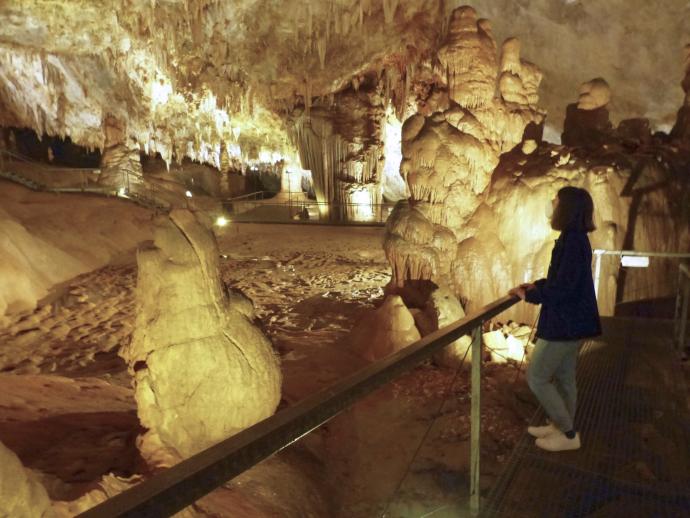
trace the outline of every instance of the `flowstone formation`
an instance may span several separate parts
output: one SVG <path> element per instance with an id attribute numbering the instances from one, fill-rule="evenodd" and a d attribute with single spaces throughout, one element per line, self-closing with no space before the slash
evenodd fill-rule
<path id="1" fill-rule="evenodd" d="M 253 307 L 246 299 L 227 292 L 218 275 L 218 249 L 212 234 L 199 216 L 189 211 L 176 210 L 156 222 L 153 248 L 139 250 L 138 254 L 137 311 L 135 331 L 130 345 L 121 351 L 134 377 L 135 395 L 140 421 L 148 430 L 142 441 L 142 454 L 152 463 L 169 462 L 169 458 L 187 457 L 271 415 L 280 400 L 281 376 L 278 360 L 268 339 L 253 323 Z"/>
<path id="2" fill-rule="evenodd" d="M 427 298 L 438 285 L 452 297 L 451 271 L 455 262 L 467 260 L 471 255 L 466 246 L 458 246 L 473 235 L 474 229 L 467 224 L 481 206 L 501 153 L 509 151 L 524 139 L 540 139 L 544 114 L 536 105 L 541 74 L 536 66 L 521 59 L 519 42 L 512 37 L 502 45 L 500 60 L 489 22 L 478 19 L 474 8 L 464 6 L 452 12 L 446 41 L 438 53 L 442 73 L 439 82 L 432 86 L 420 112 L 406 120 L 403 126 L 401 172 L 409 187 L 411 198 L 398 204 L 388 220 L 384 248 L 393 270 L 392 292 L 400 292 L 408 305 L 422 309 L 429 303 Z M 423 288 L 427 295 L 410 295 L 424 283 L 431 283 L 431 289 Z"/>
<path id="3" fill-rule="evenodd" d="M 403 125 L 401 174 L 405 177 L 411 193 L 409 202 L 398 205 L 388 222 L 385 249 L 392 266 L 396 286 L 402 288 L 408 280 L 429 280 L 446 284 L 459 241 L 468 236 L 467 222 L 479 207 L 500 155 L 521 142 L 526 131 L 538 139 L 543 113 L 535 105 L 537 88 L 541 77 L 535 66 L 520 60 L 519 45 L 513 38 L 504 44 L 500 72 L 495 45 L 487 20 L 477 20 L 476 12 L 471 7 L 460 7 L 453 12 L 447 43 L 439 50 L 439 58 L 445 69 L 446 81 L 431 93 L 430 98 L 436 97 L 441 100 L 430 107 L 429 114 L 410 117 Z M 500 97 L 493 97 L 499 83 Z"/>

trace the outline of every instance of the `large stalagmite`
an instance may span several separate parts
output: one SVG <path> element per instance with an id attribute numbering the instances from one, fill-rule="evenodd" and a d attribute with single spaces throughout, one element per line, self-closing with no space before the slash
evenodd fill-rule
<path id="1" fill-rule="evenodd" d="M 227 293 L 218 275 L 218 249 L 212 234 L 202 221 L 202 216 L 179 210 L 159 219 L 155 231 L 154 246 L 138 252 L 137 315 L 132 343 L 121 352 L 135 377 L 135 393 L 140 421 L 149 430 L 144 439 L 143 453 L 150 458 L 158 455 L 153 450 L 161 444 L 174 455 L 187 457 L 271 415 L 275 410 L 280 399 L 281 377 L 278 361 L 267 338 L 251 321 L 252 315 L 245 301 Z"/>

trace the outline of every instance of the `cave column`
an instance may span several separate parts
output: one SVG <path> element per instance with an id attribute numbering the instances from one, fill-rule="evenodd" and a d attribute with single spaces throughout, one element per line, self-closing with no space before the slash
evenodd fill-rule
<path id="1" fill-rule="evenodd" d="M 322 216 L 349 221 L 367 221 L 376 219 L 382 198 L 381 181 L 383 176 L 384 158 L 383 130 L 385 119 L 384 102 L 375 85 L 371 84 L 354 90 L 349 89 L 336 95 L 332 104 L 311 106 L 309 115 L 303 114 L 296 119 L 293 139 L 298 149 L 303 168 L 311 170 L 314 189 Z"/>
<path id="2" fill-rule="evenodd" d="M 140 158 L 139 147 L 133 138 L 126 136 L 126 124 L 109 115 L 104 122 L 105 143 L 101 159 L 99 184 L 106 187 L 112 187 L 116 190 L 123 189 L 127 192 L 140 190 L 144 183 L 143 172 Z"/>

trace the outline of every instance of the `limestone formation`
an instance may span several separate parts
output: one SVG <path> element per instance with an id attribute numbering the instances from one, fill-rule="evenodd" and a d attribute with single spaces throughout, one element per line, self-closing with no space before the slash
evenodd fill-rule
<path id="1" fill-rule="evenodd" d="M 135 378 L 135 394 L 140 422 L 149 430 L 144 438 L 143 454 L 157 452 L 163 447 L 179 457 L 187 457 L 271 415 L 280 399 L 281 375 L 277 359 L 268 340 L 247 316 L 244 304 L 228 297 L 218 275 L 218 249 L 212 234 L 199 216 L 187 211 L 177 210 L 157 221 L 153 248 L 140 250 L 138 254 L 137 317 L 132 343 L 121 352 Z"/>
<path id="2" fill-rule="evenodd" d="M 51 507 L 51 502 L 45 489 L 31 472 L 24 467 L 18 457 L 0 442 L 0 516 L 16 518 L 49 518 L 54 516 Z"/>
<path id="3" fill-rule="evenodd" d="M 451 16 L 446 44 L 439 50 L 438 57 L 446 72 L 450 98 L 464 108 L 475 108 L 490 103 L 494 96 L 497 69 L 496 50 L 496 45 L 491 33 L 487 31 L 487 21 L 478 22 L 476 10 L 469 6 L 463 6 L 454 10 Z"/>
<path id="4" fill-rule="evenodd" d="M 580 89 L 579 102 L 568 105 L 562 138 L 563 143 L 570 146 L 599 147 L 611 139 L 613 131 L 607 107 L 611 97 L 610 89 L 606 81 L 599 77 L 583 84 Z"/>
<path id="5" fill-rule="evenodd" d="M 430 318 L 433 327 L 431 331 L 442 328 L 455 322 L 466 316 L 463 308 L 456 296 L 450 288 L 443 286 L 433 291 L 428 301 L 427 306 L 424 311 Z M 463 360 L 465 364 L 469 364 L 472 358 L 471 349 L 471 337 L 466 335 L 445 347 L 441 352 L 436 354 L 434 358 L 436 363 L 449 367 L 458 367 Z"/>
<path id="6" fill-rule="evenodd" d="M 127 135 L 126 124 L 109 115 L 104 122 L 105 141 L 101 161 L 101 168 L 99 183 L 105 186 L 112 187 L 114 191 L 122 189 L 126 192 L 137 192 L 143 182 L 143 174 L 138 145 Z"/>
<path id="7" fill-rule="evenodd" d="M 466 223 L 479 206 L 501 152 L 507 151 L 519 143 L 528 124 L 541 122 L 544 113 L 531 107 L 540 77 L 535 67 L 519 60 L 519 43 L 513 39 L 504 44 L 503 74 L 514 74 L 514 79 L 505 78 L 504 91 L 510 100 L 493 98 L 498 80 L 496 48 L 486 21 L 478 22 L 473 8 L 461 7 L 453 11 L 447 43 L 439 50 L 439 58 L 448 68 L 448 87 L 451 103 L 438 105 L 427 116 L 417 115 L 410 118 L 403 124 L 401 173 L 407 182 L 411 194 L 410 209 L 398 208 L 389 221 L 385 249 L 392 264 L 397 285 L 401 287 L 405 280 L 442 279 L 445 284 L 457 243 L 467 232 Z M 426 219 L 423 228 L 430 229 L 412 238 L 408 222 L 411 214 L 415 220 Z"/>
<path id="8" fill-rule="evenodd" d="M 413 343 L 421 338 L 413 316 L 403 302 L 400 296 L 393 295 L 386 298 L 382 306 L 373 312 L 367 313 L 355 327 L 350 336 L 350 342 L 357 348 L 356 352 L 366 359 L 373 361 L 389 355 Z"/>
<path id="9" fill-rule="evenodd" d="M 316 198 L 325 214 L 328 204 L 334 204 L 337 212 L 329 216 L 333 218 L 352 221 L 367 221 L 379 216 L 375 213 L 382 200 L 381 184 L 384 164 L 383 147 L 383 126 L 385 119 L 385 107 L 383 98 L 380 93 L 380 85 L 369 84 L 338 94 L 331 102 L 310 107 L 296 117 L 291 135 L 298 150 L 302 168 L 311 170 Z"/>
<path id="10" fill-rule="evenodd" d="M 596 78 L 581 84 L 577 107 L 581 110 L 591 111 L 600 108 L 605 107 L 609 104 L 611 97 L 611 92 L 608 84 L 603 78 Z"/>
<path id="11" fill-rule="evenodd" d="M 460 284 L 468 285 L 476 272 L 467 271 L 467 279 L 454 277 L 459 270 L 453 264 L 471 264 L 473 255 L 466 247 L 477 228 L 469 224 L 481 208 L 484 197 L 501 154 L 526 141 L 522 148 L 531 152 L 536 148 L 544 113 L 535 106 L 541 74 L 535 65 L 521 60 L 519 42 L 513 38 L 506 41 L 502 48 L 500 76 L 495 45 L 487 20 L 477 20 L 475 9 L 461 6 L 452 13 L 448 38 L 439 51 L 439 60 L 447 69 L 446 79 L 449 101 L 425 103 L 425 113 L 412 116 L 403 124 L 401 174 L 405 179 L 411 195 L 408 205 L 400 202 L 388 221 L 384 250 L 393 270 L 393 282 L 411 307 L 416 307 L 405 287 L 409 283 L 428 281 L 457 290 Z M 449 363 L 456 353 L 465 354 L 461 347 L 448 349 L 445 362 Z M 497 87 L 501 94 L 501 98 L 493 97 Z M 460 311 L 450 311 L 456 317 Z M 434 88 L 443 91 L 443 85 Z"/>
<path id="12" fill-rule="evenodd" d="M 518 104 L 535 106 L 538 101 L 538 90 L 542 77 L 542 72 L 532 63 L 522 60 L 520 56 L 520 43 L 518 39 L 513 37 L 506 40 L 503 44 L 501 54 L 499 85 L 500 94 L 504 101 Z"/>

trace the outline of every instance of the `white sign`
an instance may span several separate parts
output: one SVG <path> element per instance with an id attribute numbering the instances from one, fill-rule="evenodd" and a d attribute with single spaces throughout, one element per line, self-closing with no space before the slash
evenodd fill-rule
<path id="1" fill-rule="evenodd" d="M 645 268 L 649 266 L 649 256 L 625 256 L 624 254 L 621 258 L 621 265 L 625 267 L 636 267 Z"/>

